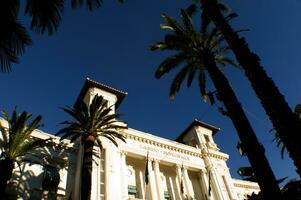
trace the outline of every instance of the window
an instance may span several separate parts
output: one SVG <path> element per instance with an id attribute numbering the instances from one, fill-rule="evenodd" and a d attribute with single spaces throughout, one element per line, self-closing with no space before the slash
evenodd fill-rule
<path id="1" fill-rule="evenodd" d="M 128 185 L 128 194 L 129 196 L 133 196 L 136 197 L 137 193 L 137 187 L 132 185 Z"/>
<path id="2" fill-rule="evenodd" d="M 209 136 L 204 134 L 204 136 L 206 143 L 210 143 L 210 139 Z"/>
<path id="3" fill-rule="evenodd" d="M 164 199 L 169 200 L 171 199 L 170 195 L 168 191 L 164 191 Z"/>

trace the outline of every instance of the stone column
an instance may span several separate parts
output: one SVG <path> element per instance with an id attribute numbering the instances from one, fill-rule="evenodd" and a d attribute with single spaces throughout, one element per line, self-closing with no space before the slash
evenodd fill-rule
<path id="1" fill-rule="evenodd" d="M 158 196 L 158 200 L 164 200 L 164 190 L 161 178 L 159 166 L 159 160 L 155 160 L 153 161 L 154 163 L 154 170 L 156 179 L 156 183 Z"/>
<path id="2" fill-rule="evenodd" d="M 212 181 L 208 184 L 211 184 L 211 188 L 212 188 L 211 192 L 213 192 L 217 195 L 217 199 L 227 199 L 227 197 L 224 197 L 221 186 L 220 185 L 220 180 L 219 180 L 215 169 L 212 165 L 208 170 L 208 177 L 209 175 L 211 176 L 210 181 Z"/>
<path id="3" fill-rule="evenodd" d="M 126 157 L 127 153 L 125 151 L 121 151 L 120 153 L 121 159 L 121 186 L 122 190 L 121 195 L 123 200 L 128 198 L 128 187 L 127 174 Z"/>
<path id="4" fill-rule="evenodd" d="M 176 199 L 176 195 L 175 192 L 176 192 L 174 187 L 172 177 L 168 177 L 168 181 L 170 186 L 171 192 L 170 190 L 171 194 L 170 194 L 172 197 L 172 199 Z"/>
<path id="5" fill-rule="evenodd" d="M 148 165 L 149 173 L 149 187 L 150 195 L 151 199 L 156 200 L 158 199 L 158 194 L 156 186 L 156 181 L 155 174 L 153 168 L 153 159 L 149 159 Z"/>
<path id="6" fill-rule="evenodd" d="M 181 190 L 181 185 L 182 173 L 182 169 L 181 171 L 182 166 L 180 165 L 176 165 L 177 182 L 178 190 L 177 189 L 179 200 L 182 200 L 183 198 L 183 194 L 185 197 L 186 189 L 184 183 L 183 183 L 184 188 L 184 192 L 182 195 Z M 184 180 L 182 181 L 184 182 Z"/>
<path id="7" fill-rule="evenodd" d="M 206 168 L 208 172 L 208 180 L 209 178 L 209 173 L 210 175 L 211 182 L 208 184 L 211 184 L 211 195 L 212 197 L 212 193 L 216 194 L 216 198 L 219 199 L 226 199 L 228 198 L 223 195 L 222 189 L 220 186 L 220 181 L 218 177 L 218 173 L 216 171 L 214 164 L 214 160 L 212 161 L 209 154 L 209 150 L 206 148 L 201 149 L 203 156 L 205 162 Z"/>
<path id="8" fill-rule="evenodd" d="M 192 183 L 189 178 L 188 171 L 187 173 L 187 168 L 184 166 L 183 172 L 184 182 L 187 189 L 188 198 L 189 197 L 195 198 L 194 197 L 194 193 L 192 185 Z"/>
<path id="9" fill-rule="evenodd" d="M 209 199 L 208 194 L 209 187 L 208 180 L 208 176 L 206 175 L 207 173 L 206 169 L 202 169 L 200 172 L 201 186 L 202 192 L 205 196 L 205 197 Z"/>
<path id="10" fill-rule="evenodd" d="M 146 194 L 145 191 L 146 193 L 145 188 L 146 190 L 145 185 L 145 179 L 143 171 L 139 170 L 139 177 L 141 185 L 141 189 L 142 199 L 145 200 L 146 198 Z"/>

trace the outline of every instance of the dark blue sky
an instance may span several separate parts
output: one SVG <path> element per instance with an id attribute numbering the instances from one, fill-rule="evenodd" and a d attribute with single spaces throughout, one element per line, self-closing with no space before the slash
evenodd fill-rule
<path id="1" fill-rule="evenodd" d="M 238 138 L 230 120 L 219 114 L 216 108 L 204 103 L 201 99 L 196 86 L 189 89 L 183 87 L 180 93 L 173 102 L 169 101 L 168 94 L 170 82 L 175 73 L 169 75 L 160 80 L 156 80 L 153 75 L 157 66 L 167 54 L 149 51 L 150 44 L 161 39 L 165 33 L 159 29 L 159 24 L 163 22 L 159 15 L 163 12 L 175 17 L 179 14 L 179 9 L 187 6 L 190 1 L 170 0 L 154 0 L 150 1 L 130 0 L 123 4 L 107 0 L 101 9 L 89 14 L 86 8 L 73 11 L 68 8 L 65 12 L 62 23 L 57 34 L 50 37 L 32 33 L 34 45 L 27 49 L 19 64 L 13 66 L 13 72 L 9 74 L 0 74 L 0 81 L 2 94 L 0 100 L 0 109 L 6 109 L 11 112 L 15 105 L 20 112 L 24 110 L 43 115 L 44 131 L 54 133 L 62 126 L 57 125 L 68 116 L 58 108 L 67 105 L 73 105 L 78 95 L 86 77 L 130 93 L 119 108 L 119 112 L 124 114 L 123 119 L 127 121 L 130 127 L 167 138 L 173 139 L 181 133 L 191 122 L 195 118 L 219 127 L 221 131 L 216 134 L 215 139 L 221 150 L 231 156 L 228 163 L 233 177 L 238 177 L 236 171 L 238 167 L 248 165 L 247 158 L 241 158 L 236 149 Z M 278 0 L 270 1 L 254 0 L 232 1 L 225 2 L 240 16 L 232 23 L 235 28 L 250 28 L 249 32 L 244 33 L 251 48 L 261 57 L 263 66 L 276 83 L 291 107 L 301 102 L 300 66 L 301 44 L 300 36 L 301 28 L 301 1 L 297 0 L 286 1 Z M 277 177 L 281 178 L 285 176 L 292 178 L 296 177 L 292 163 L 287 155 L 281 161 L 280 152 L 273 141 L 273 136 L 269 131 L 272 127 L 249 84 L 241 71 L 226 67 L 225 72 L 237 94 L 260 140 L 265 146 L 267 156 Z M 28 23 L 26 18 L 21 19 Z"/>

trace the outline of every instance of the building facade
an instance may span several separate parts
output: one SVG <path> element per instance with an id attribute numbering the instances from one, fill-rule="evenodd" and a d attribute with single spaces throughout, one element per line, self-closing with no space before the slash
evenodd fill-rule
<path id="1" fill-rule="evenodd" d="M 128 200 L 132 199 L 163 200 L 244 200 L 246 195 L 259 192 L 258 183 L 234 179 L 232 178 L 226 163 L 230 156 L 220 151 L 213 137 L 220 129 L 195 119 L 179 136 L 176 140 L 171 140 L 130 128 L 119 132 L 126 137 L 126 143 L 118 141 L 118 147 L 105 138 L 101 138 L 103 148 L 94 147 L 91 199 L 96 200 Z M 58 137 L 37 130 L 33 133 L 33 137 L 46 138 L 53 137 L 57 144 L 50 148 L 35 152 L 36 156 L 28 155 L 27 161 L 15 169 L 14 174 L 7 190 L 9 199 L 71 199 L 75 200 L 80 199 L 81 175 L 81 167 L 83 148 L 79 143 L 72 144 L 67 140 L 60 141 Z M 87 79 L 77 99 L 83 99 L 86 103 L 90 102 L 96 94 L 104 97 L 109 106 L 113 106 L 113 113 L 118 107 L 127 94 L 89 79 Z M 57 185 L 54 190 L 52 185 Z"/>

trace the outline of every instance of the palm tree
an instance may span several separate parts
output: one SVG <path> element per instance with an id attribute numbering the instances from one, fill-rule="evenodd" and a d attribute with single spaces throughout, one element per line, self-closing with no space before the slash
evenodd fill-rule
<path id="1" fill-rule="evenodd" d="M 24 52 L 26 47 L 32 44 L 31 38 L 27 30 L 23 24 L 19 21 L 18 16 L 20 9 L 20 0 L 0 0 L 0 25 L 1 29 L 0 34 L 0 72 L 10 72 L 12 63 L 19 63 L 19 58 Z M 57 31 L 61 21 L 62 21 L 62 16 L 65 5 L 65 0 L 27 0 L 24 7 L 25 9 L 25 15 L 29 16 L 31 19 L 30 29 L 40 34 L 49 33 L 47 34 L 51 35 Z M 75 10 L 78 6 L 82 6 L 86 5 L 89 11 L 93 11 L 94 9 L 99 8 L 102 4 L 102 0 L 71 0 L 71 7 Z M 123 2 L 123 0 L 118 1 Z"/>
<path id="2" fill-rule="evenodd" d="M 217 65 L 224 66 L 228 64 L 235 65 L 233 61 L 226 56 L 228 47 L 223 44 L 224 39 L 219 33 L 217 29 L 210 29 L 209 24 L 203 27 L 200 32 L 195 31 L 190 14 L 192 6 L 187 11 L 181 10 L 181 16 L 183 23 L 181 24 L 174 19 L 166 15 L 162 16 L 166 23 L 160 27 L 171 32 L 165 36 L 163 41 L 155 43 L 150 50 L 160 50 L 164 51 L 169 50 L 169 51 L 178 52 L 174 55 L 165 59 L 159 66 L 154 77 L 159 78 L 176 67 L 183 66 L 172 82 L 170 90 L 170 97 L 174 98 L 175 94 L 178 92 L 183 81 L 187 76 L 187 86 L 190 87 L 195 76 L 198 75 L 198 81 L 202 97 L 206 95 L 205 79 L 205 72 L 208 73 L 217 91 L 219 99 L 223 102 L 226 109 L 225 115 L 229 116 L 235 127 L 245 152 L 252 166 L 261 189 L 264 193 L 266 197 L 273 199 L 281 199 L 280 191 L 274 175 L 264 154 L 264 150 L 262 146 L 258 141 L 256 136 L 238 100 L 227 79 Z"/>
<path id="3" fill-rule="evenodd" d="M 275 131 L 275 138 L 272 140 L 276 142 L 277 148 L 278 146 L 281 150 L 281 157 L 283 160 L 284 156 L 284 155 L 286 148 L 285 144 L 283 142 L 280 137 L 279 133 L 273 129 L 270 131 L 273 132 Z M 298 104 L 295 106 L 294 113 L 299 120 L 301 124 L 301 104 Z"/>
<path id="4" fill-rule="evenodd" d="M 297 169 L 297 173 L 301 176 L 301 151 L 299 147 L 301 139 L 301 124 L 296 117 L 283 96 L 280 92 L 271 78 L 267 74 L 261 65 L 259 57 L 249 49 L 248 45 L 243 37 L 239 37 L 238 35 L 229 24 L 219 9 L 219 4 L 217 0 L 200 0 L 203 12 L 203 17 L 208 20 L 209 19 L 213 21 L 217 28 L 221 31 L 230 47 L 234 53 L 238 62 L 244 70 L 245 74 L 249 80 L 266 113 L 269 117 L 275 129 L 283 143 L 287 149 L 290 157 L 292 158 Z"/>
<path id="5" fill-rule="evenodd" d="M 116 119 L 120 117 L 120 114 L 111 114 L 112 108 L 107 106 L 107 101 L 104 100 L 102 96 L 96 95 L 93 99 L 90 105 L 88 105 L 83 101 L 79 101 L 78 105 L 72 108 L 63 108 L 64 111 L 74 118 L 74 121 L 66 121 L 62 123 L 67 126 L 59 131 L 58 131 L 57 135 L 63 134 L 61 139 L 70 138 L 72 143 L 79 139 L 83 147 L 84 151 L 82 167 L 81 197 L 82 200 L 90 200 L 91 192 L 91 180 L 93 148 L 96 143 L 101 149 L 102 147 L 100 137 L 104 137 L 111 141 L 114 145 L 118 145 L 116 139 L 120 139 L 121 141 L 125 142 L 124 136 L 119 133 L 118 130 L 128 128 L 120 121 Z"/>
<path id="6" fill-rule="evenodd" d="M 0 179 L 0 199 L 6 195 L 4 195 L 7 183 L 12 177 L 12 173 L 16 163 L 22 161 L 22 157 L 27 154 L 31 153 L 34 149 L 42 148 L 46 146 L 51 145 L 50 139 L 44 140 L 31 137 L 31 133 L 37 128 L 42 127 L 40 123 L 42 118 L 41 116 L 37 116 L 32 122 L 28 124 L 28 122 L 32 115 L 26 112 L 22 112 L 19 116 L 17 112 L 15 108 L 10 119 L 7 112 L 5 111 L 2 112 L 3 115 L 8 124 L 8 126 L 3 125 L 3 120 L 0 124 L 0 135 L 1 133 L 0 142 L 0 170 L 1 174 Z"/>

